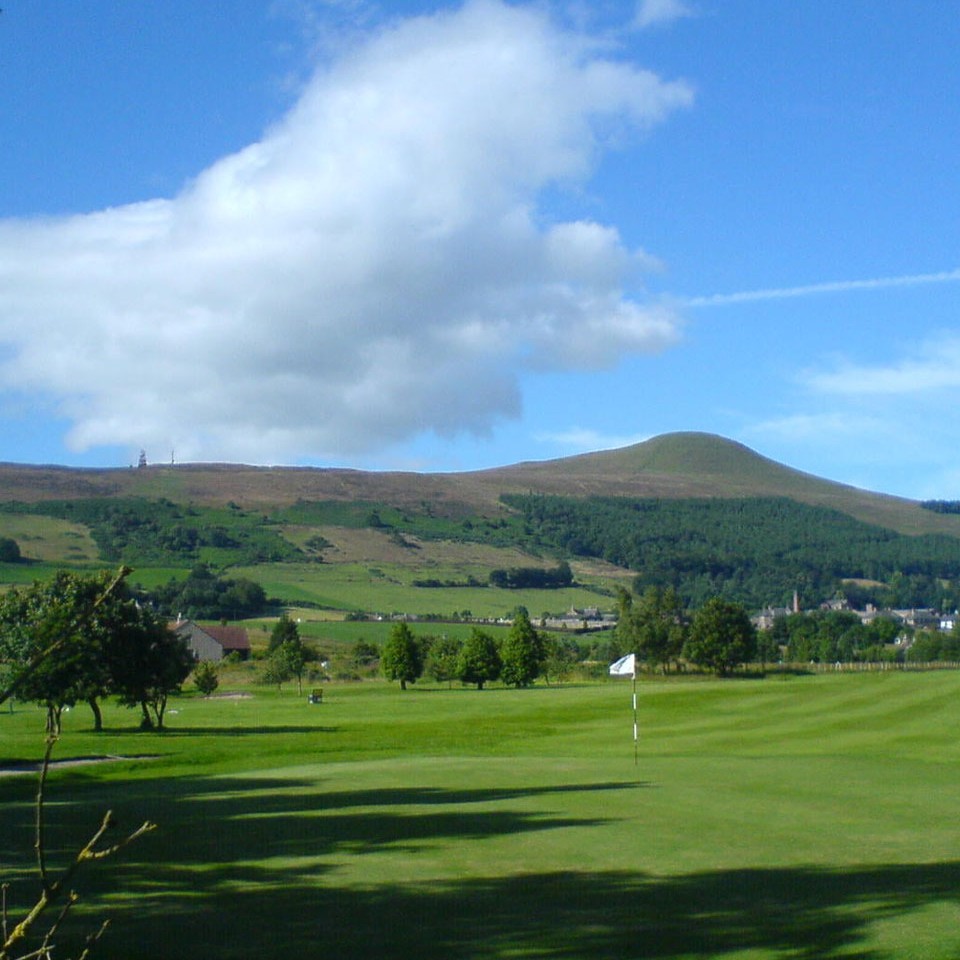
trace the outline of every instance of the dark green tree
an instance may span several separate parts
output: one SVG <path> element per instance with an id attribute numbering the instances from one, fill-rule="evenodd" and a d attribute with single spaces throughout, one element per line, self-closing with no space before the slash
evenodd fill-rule
<path id="1" fill-rule="evenodd" d="M 542 674 L 547 682 L 552 678 L 560 683 L 569 678 L 574 668 L 581 658 L 581 652 L 577 643 L 573 638 L 553 635 L 545 635 L 543 641 L 545 655 L 541 668 Z"/>
<path id="2" fill-rule="evenodd" d="M 271 653 L 286 642 L 291 641 L 298 643 L 300 642 L 300 636 L 298 626 L 289 616 L 286 612 L 283 612 L 272 629 L 268 644 L 268 653 Z"/>
<path id="3" fill-rule="evenodd" d="M 205 696 L 209 696 L 219 687 L 219 672 L 216 665 L 211 661 L 200 661 L 193 670 L 193 680 L 198 692 Z"/>
<path id="4" fill-rule="evenodd" d="M 283 683 L 291 679 L 293 675 L 289 664 L 278 648 L 275 652 L 266 658 L 262 670 L 257 678 L 257 682 L 266 685 L 276 685 L 279 692 Z"/>
<path id="5" fill-rule="evenodd" d="M 870 633 L 874 642 L 881 644 L 891 644 L 895 642 L 902 631 L 902 623 L 890 616 L 882 615 L 874 618 L 870 625 Z M 955 626 L 954 633 L 958 629 Z"/>
<path id="6" fill-rule="evenodd" d="M 425 659 L 424 672 L 432 679 L 439 683 L 449 682 L 458 677 L 458 662 L 462 647 L 461 641 L 454 637 L 444 635 L 435 639 L 430 646 L 429 651 Z"/>
<path id="7" fill-rule="evenodd" d="M 169 696 L 179 691 L 194 668 L 196 661 L 186 641 L 169 630 L 166 621 L 145 608 L 140 611 L 139 618 L 130 620 L 124 633 L 115 635 L 118 642 L 114 645 L 111 663 L 113 692 L 117 693 L 122 704 L 141 708 L 141 728 L 162 730 Z"/>
<path id="8" fill-rule="evenodd" d="M 407 683 L 413 683 L 422 675 L 423 663 L 420 648 L 408 625 L 402 621 L 394 625 L 384 646 L 380 660 L 381 670 L 386 679 L 399 681 L 402 690 L 406 690 Z"/>
<path id="9" fill-rule="evenodd" d="M 136 608 L 127 600 L 118 599 L 123 586 L 114 584 L 109 598 L 105 594 L 111 579 L 110 575 L 82 576 L 61 572 L 48 582 L 37 582 L 24 590 L 12 589 L 0 601 L 0 658 L 10 679 L 17 682 L 17 697 L 44 705 L 47 710 L 48 730 L 59 731 L 62 709 L 86 701 L 93 708 L 96 730 L 101 727 L 98 699 L 112 690 L 112 679 L 109 652 L 110 634 L 125 606 Z M 47 656 L 33 670 L 28 667 L 43 651 L 56 648 L 56 655 Z"/>
<path id="10" fill-rule="evenodd" d="M 754 659 L 756 651 L 756 631 L 744 607 L 740 604 L 714 596 L 694 614 L 683 650 L 683 655 L 694 664 L 714 671 L 721 676 L 727 675 L 738 666 Z"/>
<path id="11" fill-rule="evenodd" d="M 500 653 L 502 663 L 501 678 L 507 685 L 518 687 L 531 686 L 539 674 L 544 652 L 541 637 L 531 624 L 528 614 L 523 610 L 517 610 L 510 631 L 501 646 Z"/>
<path id="12" fill-rule="evenodd" d="M 380 650 L 376 645 L 368 641 L 359 638 L 353 645 L 352 654 L 352 660 L 355 666 L 360 667 L 367 666 L 376 662 L 380 657 Z"/>
<path id="13" fill-rule="evenodd" d="M 19 563 L 22 559 L 20 548 L 16 540 L 6 537 L 0 537 L 0 562 L 9 563 Z"/>
<path id="14" fill-rule="evenodd" d="M 172 617 L 181 615 L 189 619 L 233 620 L 262 613 L 266 603 L 266 594 L 260 585 L 243 578 L 232 579 L 218 577 L 207 564 L 201 563 L 194 566 L 185 580 L 179 581 L 174 579 L 150 592 L 146 599 L 164 613 Z"/>
<path id="15" fill-rule="evenodd" d="M 478 628 L 474 627 L 464 643 L 456 664 L 456 676 L 463 683 L 475 684 L 478 690 L 483 689 L 484 684 L 498 679 L 501 673 L 502 665 L 496 642 L 489 633 Z"/>
<path id="16" fill-rule="evenodd" d="M 623 648 L 634 652 L 644 661 L 665 671 L 668 665 L 678 659 L 682 651 L 686 632 L 683 608 L 676 591 L 671 587 L 648 586 L 640 597 L 636 599 L 622 590 L 619 598 L 619 615 L 617 627 L 617 636 Z"/>
<path id="17" fill-rule="evenodd" d="M 767 664 L 775 663 L 781 659 L 781 649 L 773 629 L 757 631 L 757 635 L 756 658 L 765 669 Z"/>
<path id="18" fill-rule="evenodd" d="M 285 665 L 289 675 L 297 680 L 298 694 L 302 694 L 302 681 L 306 666 L 310 659 L 310 654 L 298 635 L 294 638 L 288 639 L 275 649 L 273 656 L 281 660 Z"/>

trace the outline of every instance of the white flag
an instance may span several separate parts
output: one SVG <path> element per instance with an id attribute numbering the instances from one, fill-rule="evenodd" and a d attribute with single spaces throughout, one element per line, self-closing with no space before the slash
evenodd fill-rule
<path id="1" fill-rule="evenodd" d="M 609 666 L 609 674 L 612 676 L 628 676 L 635 677 L 635 654 L 631 653 L 619 659 Z"/>

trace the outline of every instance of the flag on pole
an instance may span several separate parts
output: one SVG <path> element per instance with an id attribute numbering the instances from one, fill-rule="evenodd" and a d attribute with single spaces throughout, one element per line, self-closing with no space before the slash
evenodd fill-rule
<path id="1" fill-rule="evenodd" d="M 630 676 L 635 678 L 636 674 L 635 654 L 631 653 L 619 659 L 610 665 L 608 673 L 612 676 Z"/>

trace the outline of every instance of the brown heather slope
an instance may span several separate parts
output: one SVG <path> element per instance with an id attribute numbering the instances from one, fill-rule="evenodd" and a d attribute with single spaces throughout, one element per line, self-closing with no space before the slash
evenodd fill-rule
<path id="1" fill-rule="evenodd" d="M 465 473 L 435 474 L 213 464 L 194 464 L 99 470 L 0 464 L 0 502 L 109 496 L 165 497 L 175 502 L 216 505 L 232 501 L 244 507 L 264 510 L 304 500 L 365 500 L 412 508 L 428 502 L 438 515 L 495 514 L 501 493 L 534 492 L 580 497 L 594 495 L 671 498 L 783 496 L 805 503 L 837 509 L 858 519 L 909 534 L 942 533 L 960 537 L 960 517 L 933 513 L 911 500 L 872 493 L 812 476 L 766 458 L 738 443 L 703 433 L 675 433 L 617 450 Z"/>

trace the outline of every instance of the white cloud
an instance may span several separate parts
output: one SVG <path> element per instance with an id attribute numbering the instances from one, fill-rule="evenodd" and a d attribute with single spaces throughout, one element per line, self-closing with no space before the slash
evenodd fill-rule
<path id="1" fill-rule="evenodd" d="M 682 0 L 639 0 L 634 20 L 635 28 L 642 29 L 654 25 L 664 24 L 680 18 L 689 17 L 695 15 L 692 6 Z"/>
<path id="2" fill-rule="evenodd" d="M 833 369 L 812 373 L 806 378 L 808 386 L 821 393 L 855 397 L 925 395 L 960 388 L 960 336 L 950 333 L 938 338 L 925 341 L 916 348 L 912 354 L 885 365 L 864 365 L 844 360 L 835 365 Z"/>
<path id="3" fill-rule="evenodd" d="M 619 436 L 604 434 L 592 429 L 573 426 L 569 430 L 558 432 L 547 432 L 539 434 L 534 438 L 539 442 L 555 444 L 575 453 L 617 449 L 643 442 L 651 438 L 648 434 L 623 435 Z"/>
<path id="4" fill-rule="evenodd" d="M 537 195 L 547 186 L 588 177 L 612 127 L 645 129 L 692 102 L 689 87 L 603 55 L 591 38 L 559 28 L 543 10 L 480 0 L 453 12 L 404 21 L 364 39 L 316 72 L 294 108 L 256 143 L 212 165 L 175 197 L 56 220 L 14 220 L 0 223 L 0 373 L 7 389 L 53 397 L 73 424 L 68 440 L 77 450 L 104 444 L 175 446 L 179 457 L 281 461 L 292 457 L 349 456 L 425 431 L 482 433 L 520 410 L 519 376 L 529 368 L 604 367 L 627 353 L 661 350 L 676 340 L 678 318 L 669 308 L 628 298 L 623 291 L 629 273 L 653 264 L 644 254 L 628 251 L 616 230 L 590 221 L 543 226 Z"/>
<path id="5" fill-rule="evenodd" d="M 759 441 L 768 455 L 822 476 L 860 486 L 875 484 L 876 468 L 881 467 L 885 478 L 884 492 L 916 497 L 953 497 L 957 495 L 955 452 L 960 441 L 960 430 L 952 413 L 960 399 L 960 333 L 946 331 L 911 346 L 896 345 L 899 355 L 885 362 L 865 363 L 841 357 L 797 377 L 797 383 L 804 391 L 794 400 L 799 409 L 744 426 L 742 437 Z"/>
<path id="6" fill-rule="evenodd" d="M 886 433 L 888 425 L 883 419 L 864 415 L 854 415 L 848 412 L 831 411 L 816 413 L 799 413 L 757 422 L 743 431 L 746 435 L 787 444 L 806 444 L 813 441 L 825 445 L 846 444 L 864 437 L 875 438 Z"/>

